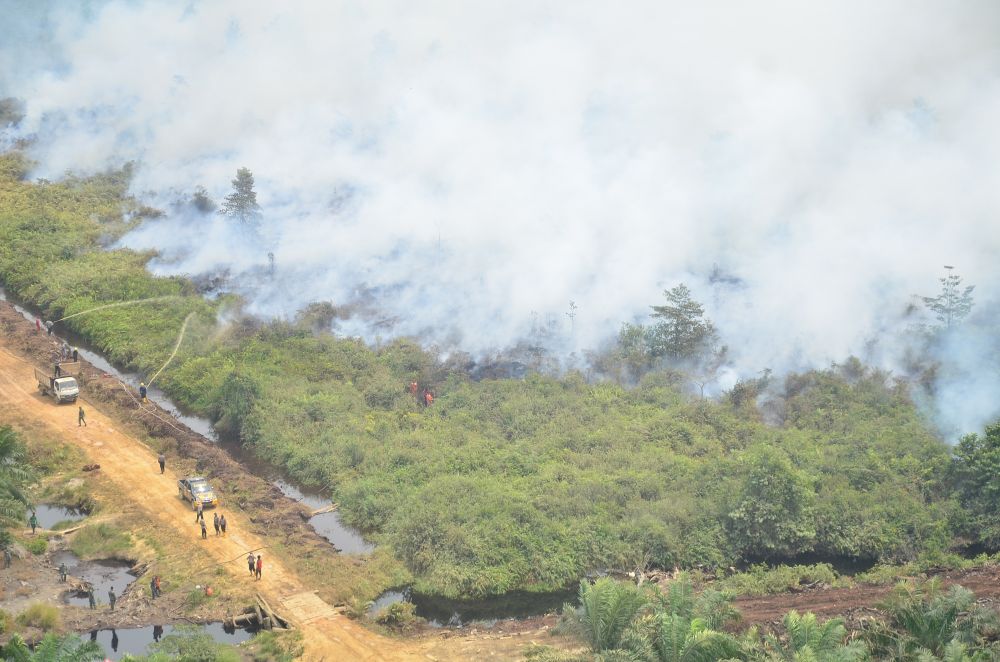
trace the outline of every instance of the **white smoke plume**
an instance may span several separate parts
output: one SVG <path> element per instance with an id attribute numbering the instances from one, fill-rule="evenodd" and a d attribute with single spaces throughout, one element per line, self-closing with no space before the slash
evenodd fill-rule
<path id="1" fill-rule="evenodd" d="M 708 2 L 597 1 L 409 2 L 216 0 L 186 4 L 150 0 L 67 3 L 0 0 L 2 15 L 14 18 L 0 43 L 0 95 L 24 98 L 28 109 L 19 134 L 34 136 L 39 177 L 96 170 L 136 159 L 135 191 L 165 208 L 171 196 L 203 185 L 220 201 L 238 166 L 253 170 L 263 214 L 261 236 L 249 239 L 223 219 L 177 210 L 136 230 L 123 243 L 164 252 L 152 265 L 157 272 L 202 274 L 227 270 L 257 313 L 289 315 L 311 301 L 348 302 L 370 295 L 397 332 L 478 352 L 505 346 L 526 334 L 538 319 L 554 320 L 567 350 L 596 346 L 624 321 L 644 317 L 664 289 L 684 280 L 693 288 L 729 343 L 738 372 L 822 365 L 855 353 L 892 368 L 898 354 L 889 343 L 913 294 L 935 294 L 942 264 L 955 264 L 982 301 L 995 298 L 1000 247 L 1000 130 L 1000 5 L 993 0 L 948 3 L 931 0 Z M 997 405 L 962 416 L 966 430 L 996 413 Z M 1000 385 L 993 380 L 976 400 L 1000 402 Z M 275 254 L 275 275 L 267 277 L 268 252 Z M 579 306 L 570 333 L 569 301 Z"/>

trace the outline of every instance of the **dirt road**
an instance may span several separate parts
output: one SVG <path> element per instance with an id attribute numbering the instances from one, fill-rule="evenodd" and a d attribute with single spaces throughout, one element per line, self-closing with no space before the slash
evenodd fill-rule
<path id="1" fill-rule="evenodd" d="M 11 416 L 44 424 L 66 441 L 76 444 L 149 515 L 182 536 L 199 537 L 200 529 L 190 508 L 177 497 L 177 476 L 168 469 L 164 475 L 159 474 L 155 453 L 138 440 L 121 432 L 114 421 L 105 415 L 94 405 L 85 401 L 88 427 L 77 427 L 76 406 L 58 406 L 38 393 L 31 364 L 9 352 L 6 348 L 0 348 L 0 410 Z M 263 550 L 263 577 L 257 587 L 266 600 L 304 634 L 305 659 L 334 661 L 349 660 L 395 661 L 427 658 L 409 650 L 406 643 L 380 636 L 341 615 L 302 584 L 295 574 Z M 214 535 L 201 543 L 230 573 L 234 581 L 249 582 L 245 559 L 248 551 L 267 546 L 265 541 L 249 532 L 250 527 L 244 515 L 236 509 L 224 509 L 230 524 L 228 537 L 216 539 Z"/>

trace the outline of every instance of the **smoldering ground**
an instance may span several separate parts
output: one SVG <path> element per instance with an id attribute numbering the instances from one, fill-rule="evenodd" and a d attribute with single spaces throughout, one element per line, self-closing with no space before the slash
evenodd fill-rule
<path id="1" fill-rule="evenodd" d="M 137 160 L 134 191 L 172 212 L 137 229 L 123 244 L 163 251 L 151 268 L 160 273 L 229 273 L 228 287 L 239 289 L 261 315 L 290 315 L 310 301 L 373 298 L 396 332 L 475 352 L 510 345 L 547 318 L 563 351 L 596 346 L 624 321 L 644 317 L 665 287 L 685 281 L 707 305 L 729 346 L 738 374 L 827 364 L 854 353 L 890 369 L 898 366 L 900 330 L 911 323 L 904 313 L 914 294 L 934 294 L 942 264 L 957 264 L 983 304 L 996 298 L 1000 135 L 993 127 L 1000 108 L 1000 7 L 993 2 L 722 2 L 280 3 L 256 1 L 44 3 L 6 0 L 4 15 L 18 17 L 0 48 L 0 93 L 26 100 L 26 117 L 14 131 L 32 137 L 38 177 L 93 170 Z M 253 169 L 264 214 L 259 234 L 171 202 L 202 184 L 219 201 L 240 165 Z M 977 383 L 977 402 L 999 402 L 997 383 Z M 994 406 L 968 420 L 974 426 L 996 413 Z M 731 278 L 711 279 L 715 266 Z M 942 343 L 942 357 L 960 356 Z M 570 329 L 569 301 L 578 306 Z"/>

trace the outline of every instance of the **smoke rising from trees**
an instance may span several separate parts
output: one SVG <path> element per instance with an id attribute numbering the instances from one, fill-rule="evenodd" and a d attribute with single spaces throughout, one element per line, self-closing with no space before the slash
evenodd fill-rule
<path id="1" fill-rule="evenodd" d="M 426 341 L 482 352 L 511 344 L 548 319 L 563 352 L 597 346 L 627 322 L 646 322 L 665 290 L 686 282 L 715 324 L 738 374 L 821 365 L 855 354 L 892 370 L 906 364 L 898 341 L 917 320 L 921 296 L 934 295 L 942 264 L 953 265 L 976 290 L 979 330 L 992 325 L 1000 244 L 1000 133 L 994 127 L 1000 112 L 1000 7 L 994 2 L 849 2 L 679 3 L 635 2 L 382 3 L 152 2 L 45 3 L 7 0 L 4 15 L 16 16 L 0 49 L 0 96 L 24 98 L 26 115 L 15 135 L 33 137 L 38 177 L 56 177 L 68 169 L 86 172 L 137 160 L 135 191 L 170 214 L 147 222 L 124 240 L 127 245 L 163 251 L 151 267 L 160 273 L 229 274 L 229 286 L 246 294 L 255 313 L 290 315 L 312 301 L 371 303 L 392 328 L 342 321 L 343 332 L 416 334 Z M 252 169 L 261 215 L 255 234 L 210 209 L 229 195 L 234 171 Z M 966 367 L 969 345 L 952 334 L 934 350 Z M 977 380 L 975 402 L 1000 402 L 1000 383 L 992 378 Z M 978 413 L 953 423 L 965 429 L 997 411 L 953 397 Z"/>

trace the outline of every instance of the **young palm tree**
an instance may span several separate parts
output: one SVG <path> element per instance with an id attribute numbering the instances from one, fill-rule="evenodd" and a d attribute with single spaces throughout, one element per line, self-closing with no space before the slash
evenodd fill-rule
<path id="1" fill-rule="evenodd" d="M 14 635 L 9 643 L 0 650 L 4 660 L 11 662 L 96 662 L 104 658 L 104 652 L 100 645 L 95 642 L 89 641 L 83 642 L 77 635 L 70 634 L 59 636 L 50 633 L 45 636 L 32 652 L 18 635 Z"/>
<path id="2" fill-rule="evenodd" d="M 598 658 L 604 662 L 712 662 L 747 658 L 740 642 L 732 636 L 715 629 L 738 616 L 727 597 L 717 592 L 711 592 L 695 599 L 691 581 L 686 575 L 670 583 L 666 594 L 656 594 L 653 613 L 641 616 L 621 635 L 619 649 L 608 651 Z"/>
<path id="3" fill-rule="evenodd" d="M 956 659 L 997 659 L 995 649 L 986 641 L 995 639 L 1000 623 L 997 612 L 975 604 L 975 594 L 960 586 L 953 586 L 946 592 L 942 591 L 938 581 L 932 580 L 923 585 L 911 586 L 900 584 L 882 608 L 887 612 L 887 622 L 867 625 L 864 634 L 874 658 L 898 661 Z"/>
<path id="4" fill-rule="evenodd" d="M 764 646 L 770 660 L 786 662 L 852 662 L 863 659 L 867 653 L 867 647 L 860 641 L 845 643 L 847 632 L 842 619 L 833 619 L 820 623 L 814 614 L 808 613 L 800 615 L 794 610 L 785 615 L 783 622 L 787 638 L 781 639 L 773 635 L 767 635 L 764 640 Z"/>
<path id="5" fill-rule="evenodd" d="M 645 595 L 634 586 L 615 581 L 609 578 L 602 578 L 591 584 L 581 581 L 579 593 L 580 606 L 571 614 L 573 629 L 577 630 L 586 640 L 594 653 L 617 648 L 623 633 L 647 602 Z"/>

